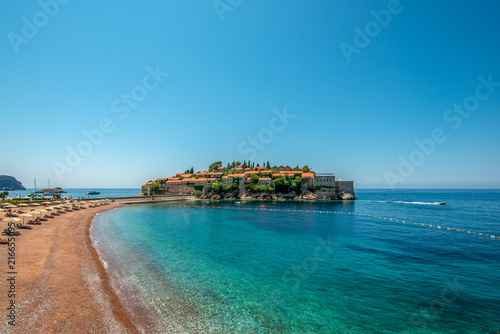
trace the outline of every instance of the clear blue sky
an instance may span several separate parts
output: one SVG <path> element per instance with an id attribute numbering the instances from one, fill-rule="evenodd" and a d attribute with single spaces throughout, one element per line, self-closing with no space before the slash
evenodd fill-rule
<path id="1" fill-rule="evenodd" d="M 205 1 L 68 1 L 55 7 L 54 0 L 30 1 L 7 0 L 0 3 L 0 105 L 3 142 L 0 149 L 0 173 L 14 176 L 31 188 L 35 176 L 42 187 L 50 178 L 52 186 L 73 187 L 140 187 L 146 180 L 166 177 L 190 167 L 205 169 L 212 161 L 252 160 L 259 162 L 270 160 L 272 164 L 309 165 L 315 172 L 334 172 L 338 178 L 355 181 L 355 187 L 404 188 L 500 188 L 500 83 L 500 20 L 500 4 L 493 1 L 401 1 L 398 6 L 392 1 Z M 94 130 L 94 143 L 89 142 L 83 132 L 100 128 L 106 131 L 100 138 Z M 426 154 L 415 144 L 415 140 L 434 140 Z M 467 102 L 470 114 L 446 110 Z M 68 149 L 83 153 L 67 161 Z M 437 140 L 431 139 L 434 129 L 443 129 Z M 283 121 L 275 115 L 284 111 L 291 115 Z M 478 77 L 491 82 L 487 89 Z M 378 24 L 372 13 L 380 13 Z"/>

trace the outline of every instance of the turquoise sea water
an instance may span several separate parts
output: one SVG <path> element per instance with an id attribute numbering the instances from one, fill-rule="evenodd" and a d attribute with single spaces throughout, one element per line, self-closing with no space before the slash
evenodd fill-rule
<path id="1" fill-rule="evenodd" d="M 396 192 L 385 190 L 357 190 L 360 200 L 353 202 L 249 202 L 245 204 L 223 201 L 128 206 L 101 214 L 96 218 L 92 233 L 94 244 L 106 264 L 121 299 L 133 320 L 144 332 L 209 333 L 485 333 L 482 329 L 500 330 L 500 239 L 412 224 L 416 222 L 500 236 L 500 190 L 405 190 Z M 353 213 L 408 220 L 411 224 L 358 215 Z M 436 200 L 448 202 L 445 206 L 430 205 Z"/>

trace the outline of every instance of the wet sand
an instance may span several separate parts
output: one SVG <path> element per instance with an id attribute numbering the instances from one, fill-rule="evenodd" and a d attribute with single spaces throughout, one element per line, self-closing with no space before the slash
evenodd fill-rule
<path id="1" fill-rule="evenodd" d="M 89 230 L 93 218 L 96 213 L 124 206 L 118 203 L 94 208 L 89 208 L 67 213 L 48 220 L 40 225 L 34 225 L 32 230 L 19 229 L 21 236 L 15 238 L 15 275 L 8 274 L 8 245 L 0 245 L 0 327 L 0 333 L 139 333 L 125 312 L 111 286 L 110 279 L 95 250 L 91 244 Z M 15 326 L 9 325 L 7 315 L 11 299 L 15 301 Z M 10 283 L 6 280 L 11 276 L 15 276 L 15 298 L 9 298 Z M 1 232 L 8 227 L 6 221 L 0 221 Z M 0 217 L 4 217 L 6 212 L 0 212 Z M 1 239 L 10 238 L 2 234 Z M 33 207 L 37 210 L 42 207 Z M 28 211 L 32 208 L 23 208 Z"/>

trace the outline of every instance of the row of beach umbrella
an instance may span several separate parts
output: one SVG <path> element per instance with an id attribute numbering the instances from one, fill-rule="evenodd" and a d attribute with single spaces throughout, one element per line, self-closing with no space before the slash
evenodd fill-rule
<path id="1" fill-rule="evenodd" d="M 13 209 L 31 207 L 40 207 L 43 203 L 43 208 L 37 209 L 32 208 L 32 210 L 28 212 L 23 212 L 17 215 L 18 217 L 22 217 L 23 225 L 25 217 L 29 217 L 35 219 L 38 214 L 42 217 L 42 214 L 49 215 L 53 211 L 58 212 L 58 213 L 76 209 L 77 210 L 86 208 L 85 204 L 91 207 L 93 207 L 105 205 L 109 204 L 110 200 L 87 201 L 86 200 L 84 204 L 83 201 L 71 200 L 67 200 L 59 202 L 43 202 L 42 204 L 38 203 L 23 203 L 19 204 L 5 203 L 0 204 L 0 212 L 4 212 L 9 209 Z M 17 222 L 22 220 L 20 218 L 10 217 L 6 217 L 1 220 L 7 222 Z"/>

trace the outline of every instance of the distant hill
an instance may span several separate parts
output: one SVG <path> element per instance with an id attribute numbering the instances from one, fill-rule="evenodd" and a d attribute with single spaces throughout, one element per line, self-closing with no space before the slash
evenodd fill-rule
<path id="1" fill-rule="evenodd" d="M 11 176 L 4 175 L 0 175 L 0 190 L 26 190 L 26 188 L 15 178 Z"/>

